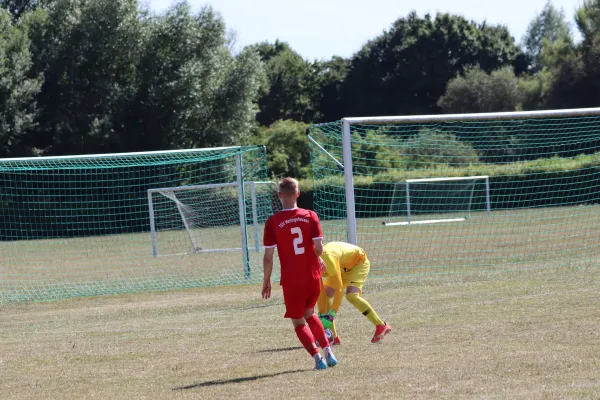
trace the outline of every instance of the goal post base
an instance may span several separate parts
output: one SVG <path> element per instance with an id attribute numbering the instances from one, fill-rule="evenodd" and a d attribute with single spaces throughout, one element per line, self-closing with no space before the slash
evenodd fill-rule
<path id="1" fill-rule="evenodd" d="M 467 218 L 451 218 L 449 219 L 444 219 L 422 220 L 416 221 L 388 222 L 386 221 L 382 222 L 382 225 L 387 226 L 404 226 L 409 225 L 428 224 L 443 223 L 454 222 L 458 222 L 465 221 Z"/>
<path id="2" fill-rule="evenodd" d="M 170 253 L 162 255 L 163 254 L 159 254 L 155 257 L 160 257 L 183 256 L 187 256 L 195 254 L 204 254 L 221 253 L 240 252 L 242 249 L 242 247 L 233 247 L 231 248 L 209 249 L 191 249 L 187 252 L 174 253 Z M 260 253 L 264 252 L 264 247 L 256 248 L 252 247 L 248 247 L 248 251 L 252 253 Z"/>

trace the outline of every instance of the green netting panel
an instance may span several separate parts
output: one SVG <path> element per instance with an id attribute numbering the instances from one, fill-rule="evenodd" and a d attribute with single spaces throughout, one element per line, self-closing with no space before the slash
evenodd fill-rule
<path id="1" fill-rule="evenodd" d="M 381 120 L 371 124 L 350 124 L 358 244 L 366 249 L 372 262 L 372 276 L 388 282 L 456 275 L 487 275 L 491 273 L 562 266 L 599 266 L 600 259 L 600 111 L 583 115 L 545 116 L 516 113 L 483 119 L 477 117 L 447 120 L 423 117 L 389 123 Z M 310 127 L 311 158 L 315 210 L 323 220 L 325 241 L 347 240 L 346 203 L 343 163 L 342 121 Z"/>
<path id="2" fill-rule="evenodd" d="M 279 206 L 273 197 L 274 185 L 267 182 L 266 156 L 264 147 L 232 147 L 228 148 L 93 156 L 13 159 L 0 160 L 0 303 L 167 289 L 258 282 L 262 279 L 262 248 L 256 245 L 256 237 L 262 238 L 263 221 Z M 236 161 L 240 155 L 244 185 L 243 193 L 239 190 Z M 242 242 L 242 227 L 247 233 L 247 243 Z"/>

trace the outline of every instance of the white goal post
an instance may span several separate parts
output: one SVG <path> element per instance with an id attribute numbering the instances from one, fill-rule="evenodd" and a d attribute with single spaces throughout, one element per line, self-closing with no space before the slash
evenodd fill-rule
<path id="1" fill-rule="evenodd" d="M 268 201 L 273 207 L 269 207 L 268 214 L 278 209 L 271 201 L 270 193 L 275 189 L 275 183 L 270 181 L 250 181 L 244 183 L 244 190 L 240 190 L 238 182 L 195 185 L 147 189 L 153 257 L 159 256 L 158 241 L 159 229 L 157 225 L 156 195 L 160 195 L 175 207 L 178 215 L 170 215 L 171 219 L 177 219 L 181 222 L 173 224 L 175 230 L 185 230 L 190 244 L 187 253 L 218 252 L 230 252 L 243 250 L 246 246 L 249 251 L 258 251 L 262 249 L 260 242 L 260 220 L 269 216 L 265 215 L 263 202 Z M 221 228 L 231 224 L 239 224 L 241 232 L 241 245 L 236 247 L 219 246 L 219 244 L 231 245 L 231 238 L 225 238 L 226 242 L 217 242 L 217 246 L 206 245 L 211 240 L 215 233 L 207 230 L 211 228 Z M 244 246 L 249 240 L 245 227 L 251 218 L 252 241 L 253 245 Z M 225 203 L 223 198 L 217 195 L 229 192 L 229 204 Z M 247 213 L 247 200 L 246 194 L 250 196 L 251 217 Z M 257 193 L 266 187 L 268 197 Z M 234 210 L 232 201 L 234 196 L 238 199 Z M 203 235 L 203 229 L 208 231 Z"/>
<path id="2" fill-rule="evenodd" d="M 443 114 L 437 115 L 403 116 L 359 117 L 349 117 L 341 119 L 342 137 L 343 167 L 345 194 L 346 206 L 347 240 L 353 244 L 358 245 L 355 195 L 354 188 L 352 142 L 351 126 L 356 125 L 408 124 L 446 122 L 502 120 L 508 120 L 522 118 L 559 118 L 576 116 L 580 117 L 598 115 L 599 108 L 584 108 L 582 109 L 527 111 L 469 114 Z"/>
<path id="3" fill-rule="evenodd" d="M 421 224 L 427 224 L 465 221 L 470 214 L 474 190 L 476 181 L 483 181 L 485 188 L 485 202 L 487 214 L 491 213 L 490 189 L 489 176 L 470 176 L 466 177 L 425 178 L 419 179 L 408 179 L 403 182 L 395 184 L 388 214 L 388 220 L 383 222 L 383 226 L 399 226 Z M 411 199 L 411 184 L 423 183 L 434 184 L 438 182 L 454 182 L 456 181 L 469 181 L 473 182 L 470 188 L 466 189 L 466 196 L 463 198 L 467 205 L 463 205 L 463 211 L 468 214 L 465 216 L 460 216 L 452 218 L 441 218 L 414 220 L 412 211 L 413 205 Z M 392 217 L 396 208 L 395 198 L 398 198 L 397 194 L 399 186 L 403 186 L 404 205 L 406 212 L 406 221 L 391 221 Z M 444 211 L 444 204 L 440 204 L 436 211 Z M 440 190 L 436 191 L 441 194 L 443 200 L 443 192 Z"/>

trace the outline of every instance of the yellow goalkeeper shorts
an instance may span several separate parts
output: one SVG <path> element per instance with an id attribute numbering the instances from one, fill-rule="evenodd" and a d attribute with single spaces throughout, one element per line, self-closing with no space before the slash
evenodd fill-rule
<path id="1" fill-rule="evenodd" d="M 370 270 L 370 262 L 366 257 L 363 261 L 353 267 L 351 270 L 345 271 L 342 269 L 341 274 L 343 285 L 344 290 L 349 286 L 357 287 L 362 294 L 362 288 L 366 280 Z M 328 285 L 328 281 L 329 277 L 324 280 L 324 285 L 332 287 L 331 285 Z"/>

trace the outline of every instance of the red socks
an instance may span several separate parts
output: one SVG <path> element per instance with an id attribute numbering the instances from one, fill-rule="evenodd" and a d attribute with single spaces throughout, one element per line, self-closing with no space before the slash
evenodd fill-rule
<path id="1" fill-rule="evenodd" d="M 315 344 L 313 336 L 311 332 L 305 324 L 296 326 L 295 331 L 298 338 L 304 347 L 311 356 L 313 356 L 319 352 Z"/>
<path id="2" fill-rule="evenodd" d="M 317 315 L 313 314 L 311 317 L 306 319 L 308 326 L 304 324 L 296 327 L 295 331 L 298 338 L 304 347 L 311 356 L 313 356 L 319 352 L 315 344 L 315 339 L 317 340 L 323 349 L 329 346 L 329 343 L 326 336 L 324 327 L 323 326 Z"/>
<path id="3" fill-rule="evenodd" d="M 311 332 L 315 339 L 319 342 L 320 346 L 324 349 L 326 347 L 330 345 L 326 337 L 325 331 L 323 325 L 315 313 L 310 318 L 306 319 Z"/>

